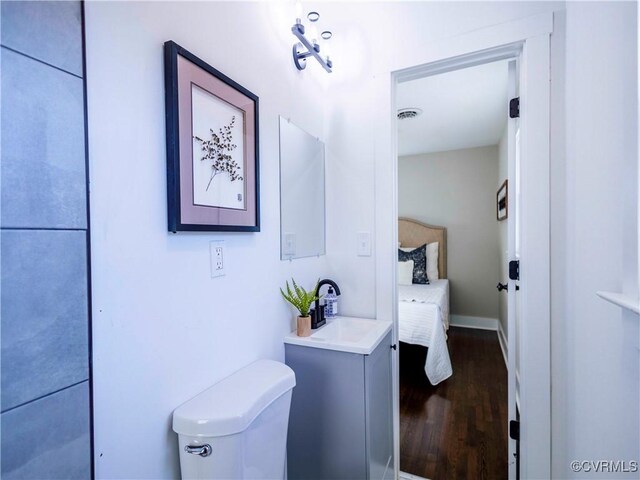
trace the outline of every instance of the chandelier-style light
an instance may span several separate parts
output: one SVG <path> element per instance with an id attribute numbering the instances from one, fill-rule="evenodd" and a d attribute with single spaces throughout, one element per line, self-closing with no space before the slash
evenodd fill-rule
<path id="1" fill-rule="evenodd" d="M 332 62 L 330 58 L 329 47 L 329 40 L 332 36 L 332 32 L 328 30 L 324 30 L 318 37 L 317 23 L 320 17 L 320 13 L 313 11 L 308 13 L 307 18 L 309 25 L 308 34 L 311 40 L 305 36 L 305 27 L 302 22 L 302 9 L 300 1 L 296 1 L 296 21 L 292 28 L 292 32 L 299 41 L 293 45 L 293 57 L 294 63 L 298 70 L 305 70 L 308 57 L 314 57 L 322 66 L 327 72 L 332 73 Z M 321 48 L 318 42 L 319 37 L 323 39 L 323 52 L 327 52 L 325 58 L 320 54 Z"/>

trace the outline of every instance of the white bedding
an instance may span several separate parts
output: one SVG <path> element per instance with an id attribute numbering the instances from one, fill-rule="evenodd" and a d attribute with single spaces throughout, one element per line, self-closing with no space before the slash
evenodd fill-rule
<path id="1" fill-rule="evenodd" d="M 434 386 L 452 375 L 452 369 L 446 339 L 446 331 L 449 325 L 449 290 L 448 279 L 432 280 L 431 285 L 398 285 L 399 299 L 399 339 L 403 342 L 425 346 L 428 350 L 425 365 L 425 373 Z"/>

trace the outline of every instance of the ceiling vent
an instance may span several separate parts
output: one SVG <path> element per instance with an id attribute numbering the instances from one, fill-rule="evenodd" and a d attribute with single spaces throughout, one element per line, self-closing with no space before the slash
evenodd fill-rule
<path id="1" fill-rule="evenodd" d="M 406 108 L 398 110 L 397 116 L 399 120 L 403 120 L 410 119 L 414 118 L 418 116 L 422 113 L 422 110 L 418 108 Z"/>

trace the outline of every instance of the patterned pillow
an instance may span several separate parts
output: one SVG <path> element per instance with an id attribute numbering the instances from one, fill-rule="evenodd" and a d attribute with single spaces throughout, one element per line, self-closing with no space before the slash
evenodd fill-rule
<path id="1" fill-rule="evenodd" d="M 426 244 L 408 252 L 398 250 L 398 261 L 406 261 L 413 260 L 414 262 L 413 277 L 413 284 L 429 284 L 429 280 L 427 276 Z"/>

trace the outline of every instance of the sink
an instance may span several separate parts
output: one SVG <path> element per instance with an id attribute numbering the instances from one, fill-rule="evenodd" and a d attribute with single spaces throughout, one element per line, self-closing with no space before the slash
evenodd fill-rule
<path id="1" fill-rule="evenodd" d="M 344 317 L 333 321 L 324 328 L 319 329 L 311 338 L 312 340 L 331 341 L 350 343 L 358 343 L 373 329 L 372 320 L 366 320 Z"/>
<path id="2" fill-rule="evenodd" d="M 309 337 L 297 337 L 295 331 L 285 337 L 285 343 L 309 347 L 369 355 L 391 329 L 391 322 L 379 320 L 351 317 L 339 317 L 332 320 L 327 320 L 327 324 L 314 331 Z"/>

